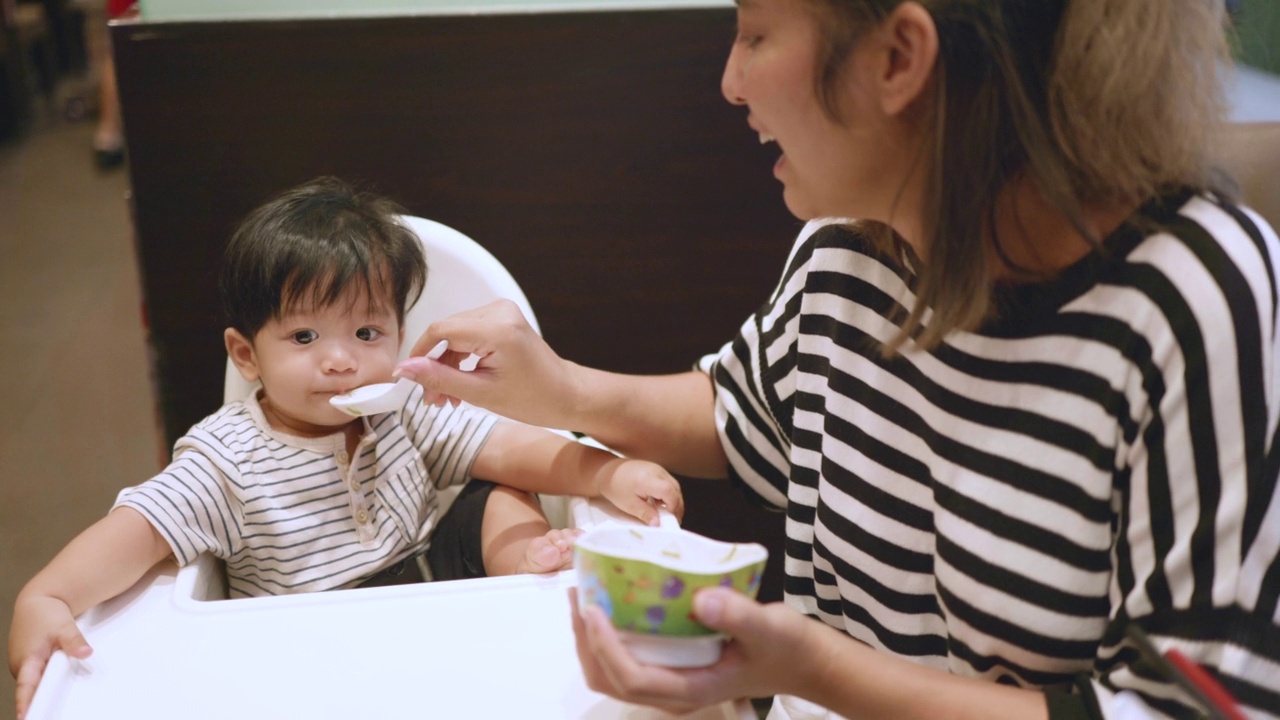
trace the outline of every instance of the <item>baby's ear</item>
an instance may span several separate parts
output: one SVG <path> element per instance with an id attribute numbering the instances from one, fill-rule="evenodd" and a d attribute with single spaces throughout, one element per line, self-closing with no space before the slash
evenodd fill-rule
<path id="1" fill-rule="evenodd" d="M 260 376 L 253 347 L 250 341 L 234 328 L 226 328 L 224 332 L 224 342 L 228 356 L 237 368 L 244 379 L 249 382 L 255 382 Z"/>

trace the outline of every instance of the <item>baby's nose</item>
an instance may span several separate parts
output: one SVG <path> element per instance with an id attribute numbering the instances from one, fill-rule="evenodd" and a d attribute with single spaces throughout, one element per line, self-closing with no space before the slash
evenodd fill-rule
<path id="1" fill-rule="evenodd" d="M 351 370 L 356 367 L 355 355 L 343 346 L 339 345 L 333 345 L 326 353 L 323 359 L 323 369 L 328 372 L 343 372 Z"/>

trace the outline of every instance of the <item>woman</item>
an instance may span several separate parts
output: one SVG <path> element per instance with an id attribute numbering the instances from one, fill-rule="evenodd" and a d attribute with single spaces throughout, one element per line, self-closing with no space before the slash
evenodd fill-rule
<path id="1" fill-rule="evenodd" d="M 943 717 L 1114 717 L 1126 707 L 1185 717 L 1196 705 L 1142 658 L 1132 637 L 1139 629 L 1162 651 L 1175 648 L 1207 666 L 1256 718 L 1280 714 L 1280 561 L 1280 499 L 1277 495 L 1276 234 L 1255 214 L 1236 205 L 1207 160 L 1222 106 L 1218 69 L 1226 57 L 1222 0 L 740 0 L 739 31 L 722 80 L 726 98 L 748 109 L 747 123 L 783 151 L 774 169 L 789 209 L 800 218 L 859 218 L 859 222 L 812 221 L 800 235 L 773 298 L 698 372 L 642 379 L 583 368 L 556 356 L 508 305 L 495 305 L 437 323 L 417 342 L 415 356 L 445 337 L 456 351 L 439 363 L 414 358 L 401 366 L 439 401 L 462 399 L 528 422 L 581 430 L 618 449 L 690 476 L 731 477 L 787 512 L 785 605 L 761 606 L 726 591 L 703 591 L 694 608 L 702 621 L 733 636 L 722 661 L 707 670 L 677 671 L 636 664 L 596 607 L 574 614 L 579 653 L 591 687 L 617 697 L 680 711 L 728 698 L 775 695 L 774 717 Z M 474 374 L 453 367 L 469 351 L 484 358 Z"/>

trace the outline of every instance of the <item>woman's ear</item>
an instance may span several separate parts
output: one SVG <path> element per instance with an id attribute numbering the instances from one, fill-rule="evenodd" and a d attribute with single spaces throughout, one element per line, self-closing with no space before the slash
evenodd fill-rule
<path id="1" fill-rule="evenodd" d="M 881 61 L 877 81 L 882 111 L 889 115 L 898 115 L 922 98 L 932 83 L 939 51 L 937 28 L 930 13 L 917 2 L 909 1 L 897 6 L 881 24 L 878 35 L 881 46 Z"/>
<path id="2" fill-rule="evenodd" d="M 244 379 L 249 382 L 255 382 L 260 376 L 255 354 L 251 342 L 237 330 L 233 328 L 226 328 L 224 332 L 224 342 L 228 356 L 237 368 Z"/>

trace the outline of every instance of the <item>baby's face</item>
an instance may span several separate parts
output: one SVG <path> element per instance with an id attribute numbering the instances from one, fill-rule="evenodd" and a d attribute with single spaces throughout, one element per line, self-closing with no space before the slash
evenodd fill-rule
<path id="1" fill-rule="evenodd" d="M 329 399 L 363 385 L 393 381 L 391 374 L 398 359 L 402 330 L 390 306 L 372 307 L 362 292 L 350 304 L 345 297 L 329 307 L 296 309 L 283 318 L 269 321 L 254 337 L 253 346 L 266 396 L 263 403 L 264 413 L 273 427 L 297 436 L 310 437 L 327 435 L 353 421 L 349 415 L 330 405 Z"/>

